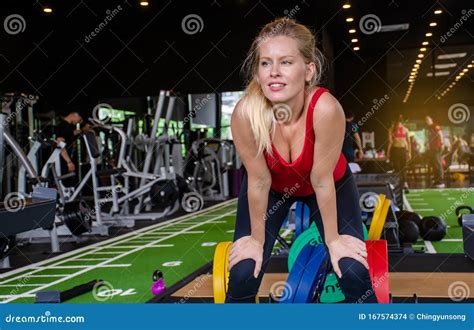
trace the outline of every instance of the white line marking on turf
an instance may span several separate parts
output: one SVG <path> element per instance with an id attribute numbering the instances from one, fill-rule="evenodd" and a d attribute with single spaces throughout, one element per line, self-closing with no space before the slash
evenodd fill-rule
<path id="1" fill-rule="evenodd" d="M 39 274 L 41 275 L 31 274 L 33 275 L 26 274 L 25 277 L 39 277 L 37 278 L 42 277 L 62 277 L 68 275 L 66 274 Z"/>
<path id="2" fill-rule="evenodd" d="M 98 268 L 105 268 L 126 267 L 130 267 L 133 265 L 129 264 L 105 264 L 103 265 L 78 265 L 70 266 L 66 265 L 60 266 L 55 266 L 35 267 L 31 267 L 34 269 L 44 270 L 49 269 L 81 269 L 93 267 Z M 65 274 L 68 275 L 72 275 L 70 274 Z"/>
<path id="3" fill-rule="evenodd" d="M 429 203 L 423 202 L 413 202 L 412 200 L 411 205 L 429 205 Z"/>
<path id="4" fill-rule="evenodd" d="M 410 204 L 405 194 L 402 195 L 403 199 L 403 203 L 404 207 L 407 211 L 413 212 L 413 209 L 412 209 Z"/>
<path id="5" fill-rule="evenodd" d="M 87 272 L 94 269 L 98 268 L 106 264 L 106 263 L 114 261 L 141 250 L 154 244 L 150 243 L 142 247 L 133 249 L 129 251 L 125 252 L 121 255 L 116 256 L 100 263 L 96 265 L 91 265 L 91 267 L 86 268 L 74 273 L 69 275 L 65 277 L 49 283 L 48 284 L 18 295 L 16 297 L 7 299 L 1 302 L 3 303 L 7 303 L 20 298 L 25 295 L 34 293 L 43 289 L 65 281 Z M 197 227 L 224 216 L 221 216 L 204 221 L 188 228 L 188 230 L 195 229 L 193 228 Z M 174 234 L 169 236 L 168 238 L 179 235 L 180 235 L 187 230 L 183 230 L 182 232 L 178 232 Z M 58 261 L 59 264 L 72 261 L 70 260 Z M 227 213 L 230 214 L 235 213 L 235 209 Z"/>
<path id="6" fill-rule="evenodd" d="M 462 239 L 442 239 L 441 242 L 461 242 L 464 240 Z"/>
<path id="7" fill-rule="evenodd" d="M 414 209 L 413 210 L 413 211 L 417 212 L 419 211 L 423 211 L 421 212 L 426 211 L 434 211 L 434 209 L 430 208 L 416 208 Z"/>
<path id="8" fill-rule="evenodd" d="M 73 259 L 72 261 L 98 261 L 109 260 L 109 258 L 81 258 L 77 259 Z"/>
<path id="9" fill-rule="evenodd" d="M 217 204 L 199 211 L 190 215 L 184 215 L 180 217 L 167 220 L 151 226 L 142 228 L 123 235 L 86 246 L 60 255 L 52 258 L 35 263 L 30 265 L 24 266 L 8 272 L 0 274 L 0 279 L 32 269 L 47 269 L 50 267 L 44 265 L 62 259 L 66 257 L 75 255 L 83 252 L 88 253 L 95 250 L 102 249 L 121 248 L 126 249 L 126 247 L 118 247 L 110 246 L 110 243 L 122 241 L 127 238 L 134 236 L 140 233 L 148 233 L 170 225 L 180 224 L 200 214 L 206 214 L 211 213 L 215 210 L 223 209 L 236 202 L 237 198 Z M 20 276 L 16 278 L 21 278 L 21 274 Z M 234 208 L 234 214 L 236 211 Z M 74 268 L 80 268 L 79 266 Z M 129 265 L 125 267 L 131 266 Z"/>
<path id="10" fill-rule="evenodd" d="M 14 297 L 17 295 L 0 295 L 0 298 L 9 298 Z M 37 295 L 33 294 L 28 294 L 30 295 L 22 296 L 25 297 L 29 298 L 33 298 Z"/>
<path id="11" fill-rule="evenodd" d="M 411 201 L 423 201 L 426 199 L 424 198 L 407 198 Z"/>
<path id="12" fill-rule="evenodd" d="M 46 285 L 44 284 L 0 284 L 0 287 L 36 287 Z"/>
<path id="13" fill-rule="evenodd" d="M 431 242 L 432 241 L 426 241 L 425 239 L 424 243 L 426 248 L 427 253 L 432 253 L 432 254 L 436 253 L 436 251 L 434 247 Z"/>

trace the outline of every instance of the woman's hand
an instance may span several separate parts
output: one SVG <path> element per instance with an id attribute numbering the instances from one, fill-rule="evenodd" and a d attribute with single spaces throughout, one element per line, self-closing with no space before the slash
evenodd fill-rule
<path id="1" fill-rule="evenodd" d="M 327 244 L 329 250 L 331 261 L 334 271 L 339 278 L 342 277 L 342 274 L 338 263 L 341 258 L 347 257 L 352 258 L 358 261 L 364 265 L 368 269 L 366 245 L 363 241 L 352 236 L 348 235 L 340 235 L 337 239 L 332 241 Z"/>
<path id="2" fill-rule="evenodd" d="M 263 244 L 251 236 L 244 236 L 233 243 L 230 251 L 229 258 L 229 264 L 228 268 L 229 272 L 233 266 L 239 262 L 245 259 L 251 259 L 255 260 L 254 277 L 257 278 L 260 272 L 262 264 L 263 256 Z"/>

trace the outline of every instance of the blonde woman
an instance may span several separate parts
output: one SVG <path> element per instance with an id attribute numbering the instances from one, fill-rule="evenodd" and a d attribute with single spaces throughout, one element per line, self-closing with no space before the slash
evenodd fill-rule
<path id="1" fill-rule="evenodd" d="M 346 161 L 341 152 L 345 129 L 345 118 L 343 110 L 335 98 L 325 89 L 318 86 L 322 74 L 323 56 L 316 48 L 314 36 L 309 29 L 293 20 L 284 18 L 275 20 L 263 27 L 252 44 L 243 68 L 248 77 L 248 83 L 244 97 L 238 103 L 232 116 L 231 128 L 237 150 L 246 168 L 246 172 L 239 197 L 234 242 L 229 256 L 230 278 L 226 302 L 254 302 L 277 235 L 292 203 L 297 200 L 305 202 L 310 209 L 311 218 L 316 224 L 331 258 L 331 262 L 347 302 L 377 302 L 371 283 L 368 269 L 366 248 L 364 244 L 358 191 Z"/>

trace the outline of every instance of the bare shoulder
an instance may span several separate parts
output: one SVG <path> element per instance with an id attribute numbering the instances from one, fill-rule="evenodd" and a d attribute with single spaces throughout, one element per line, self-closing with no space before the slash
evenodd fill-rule
<path id="1" fill-rule="evenodd" d="M 344 112 L 342 107 L 336 98 L 329 92 L 322 93 L 317 102 L 313 114 L 313 123 L 321 119 L 332 121 L 344 121 L 345 119 Z"/>

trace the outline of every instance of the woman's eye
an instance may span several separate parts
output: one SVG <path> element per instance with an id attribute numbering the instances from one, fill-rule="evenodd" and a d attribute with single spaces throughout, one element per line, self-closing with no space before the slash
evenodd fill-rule
<path id="1" fill-rule="evenodd" d="M 261 65 L 264 66 L 264 67 L 269 65 L 269 63 L 265 61 L 261 62 Z"/>
<path id="2" fill-rule="evenodd" d="M 286 64 L 284 65 L 289 64 L 287 65 L 291 64 L 291 62 L 287 60 L 282 61 L 282 64 Z"/>

